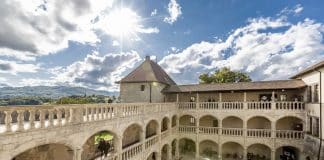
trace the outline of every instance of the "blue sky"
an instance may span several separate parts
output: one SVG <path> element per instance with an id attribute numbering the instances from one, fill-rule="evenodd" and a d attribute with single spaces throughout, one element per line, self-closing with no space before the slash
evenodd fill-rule
<path id="1" fill-rule="evenodd" d="M 212 72 L 221 67 L 229 67 L 234 70 L 243 71 L 249 73 L 253 80 L 264 80 L 285 79 L 306 67 L 318 61 L 323 60 L 324 50 L 323 34 L 324 30 L 324 2 L 320 0 L 304 1 L 277 0 L 273 1 L 259 0 L 165 0 L 158 1 L 140 0 L 133 1 L 129 0 L 100 0 L 96 1 L 86 0 L 59 0 L 55 1 L 39 0 L 26 1 L 20 0 L 5 0 L 0 2 L 0 76 L 0 86 L 72 85 L 111 91 L 118 91 L 118 86 L 114 83 L 124 76 L 140 63 L 146 55 L 155 56 L 158 62 L 175 80 L 178 84 L 197 83 L 199 74 Z"/>

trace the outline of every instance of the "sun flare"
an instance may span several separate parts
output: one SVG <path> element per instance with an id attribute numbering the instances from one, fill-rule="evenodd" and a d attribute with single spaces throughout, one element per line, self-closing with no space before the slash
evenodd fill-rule
<path id="1" fill-rule="evenodd" d="M 139 25 L 140 16 L 138 16 L 135 12 L 130 9 L 126 8 L 124 8 L 117 10 L 113 11 L 109 14 L 107 18 L 108 22 L 108 26 L 107 26 L 110 34 L 117 37 L 128 37 L 133 34 L 136 34 L 137 29 Z"/>

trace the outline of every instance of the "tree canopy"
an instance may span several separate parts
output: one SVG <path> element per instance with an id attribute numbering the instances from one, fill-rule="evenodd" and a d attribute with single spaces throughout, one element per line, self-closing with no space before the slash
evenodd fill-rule
<path id="1" fill-rule="evenodd" d="M 204 73 L 199 76 L 199 83 L 205 84 L 216 83 L 222 83 L 239 82 L 248 82 L 252 81 L 248 74 L 243 72 L 235 71 L 230 70 L 230 68 L 225 67 L 218 70 L 217 70 L 212 74 Z"/>

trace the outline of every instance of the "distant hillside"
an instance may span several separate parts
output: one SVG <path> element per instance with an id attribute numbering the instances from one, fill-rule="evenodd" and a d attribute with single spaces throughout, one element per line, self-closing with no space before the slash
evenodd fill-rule
<path id="1" fill-rule="evenodd" d="M 74 95 L 85 95 L 83 94 L 90 95 L 107 95 L 105 96 L 114 95 L 118 95 L 118 93 L 116 92 L 101 91 L 79 87 L 58 86 L 35 86 L 29 87 L 6 87 L 0 88 L 0 98 L 24 97 L 29 96 L 36 96 L 52 98 L 56 98 Z"/>

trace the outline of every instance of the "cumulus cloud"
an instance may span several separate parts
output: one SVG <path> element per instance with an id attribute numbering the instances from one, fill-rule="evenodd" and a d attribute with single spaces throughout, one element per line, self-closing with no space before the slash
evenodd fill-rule
<path id="1" fill-rule="evenodd" d="M 39 69 L 39 65 L 30 64 L 26 63 L 18 63 L 14 61 L 12 61 L 0 60 L 0 73 L 10 73 L 8 74 L 16 75 L 18 73 L 33 73 L 37 72 L 40 68 Z"/>
<path id="2" fill-rule="evenodd" d="M 0 52 L 0 56 L 14 57 L 21 60 L 35 60 L 36 56 L 51 54 L 68 47 L 68 41 L 75 41 L 81 43 L 87 43 L 91 44 L 100 41 L 95 34 L 91 26 L 93 19 L 97 17 L 100 12 L 112 5 L 113 1 L 111 0 L 100 0 L 96 1 L 86 0 L 57 0 L 53 1 L 35 0 L 31 1 L 11 0 L 2 0 L 0 3 Z"/>
<path id="3" fill-rule="evenodd" d="M 167 72 L 171 74 L 176 78 L 177 82 L 184 83 L 194 83 L 198 81 L 198 75 L 202 72 L 211 72 L 221 67 L 229 67 L 234 70 L 247 72 L 251 75 L 253 80 L 262 80 L 285 79 L 299 71 L 303 68 L 315 62 L 324 58 L 323 52 L 324 48 L 323 40 L 324 24 L 308 19 L 295 23 L 291 23 L 284 17 L 281 16 L 276 18 L 264 17 L 250 19 L 246 25 L 237 29 L 230 33 L 226 40 L 219 39 L 214 42 L 208 42 L 204 41 L 194 44 L 179 52 L 175 52 L 163 58 L 159 63 L 165 68 Z"/>
<path id="4" fill-rule="evenodd" d="M 95 89 L 103 89 L 107 90 L 114 91 L 118 90 L 118 87 L 115 83 L 123 77 L 126 71 L 134 67 L 135 64 L 141 60 L 139 55 L 135 50 L 130 52 L 124 52 L 117 54 L 110 53 L 103 56 L 99 56 L 97 52 L 92 52 L 94 53 L 88 55 L 84 60 L 75 62 L 67 67 L 58 67 L 51 69 L 51 73 L 54 75 L 49 83 L 62 84 L 66 84 L 74 86 L 81 86 L 90 88 Z"/>
<path id="5" fill-rule="evenodd" d="M 151 12 L 151 16 L 153 16 L 157 15 L 157 9 L 155 9 Z"/>
<path id="6" fill-rule="evenodd" d="M 168 16 L 164 18 L 164 22 L 171 24 L 173 24 L 176 20 L 177 22 L 178 17 L 182 14 L 181 7 L 176 1 L 177 0 L 170 0 L 169 4 L 168 5 L 168 9 L 167 7 L 169 15 Z"/>

